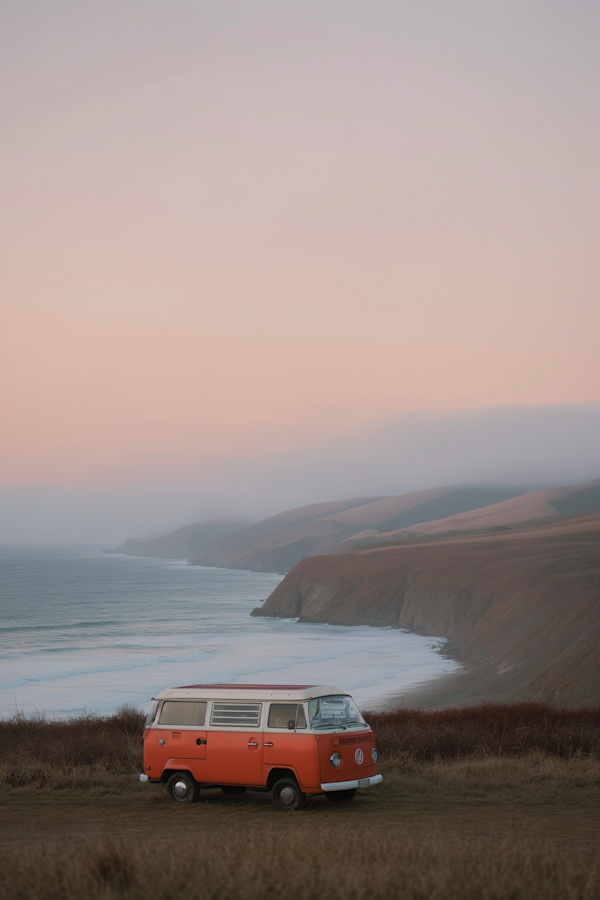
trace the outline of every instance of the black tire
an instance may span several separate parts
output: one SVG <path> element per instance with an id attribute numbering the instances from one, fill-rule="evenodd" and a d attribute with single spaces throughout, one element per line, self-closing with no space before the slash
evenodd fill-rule
<path id="1" fill-rule="evenodd" d="M 326 792 L 326 796 L 328 800 L 339 803 L 351 801 L 355 796 L 357 792 L 357 789 L 348 789 L 346 790 L 334 791 L 330 791 Z"/>
<path id="2" fill-rule="evenodd" d="M 306 798 L 295 779 L 291 778 L 282 778 L 273 786 L 272 797 L 274 805 L 281 811 L 288 812 L 299 810 L 306 806 Z"/>
<path id="3" fill-rule="evenodd" d="M 197 783 L 191 774 L 187 772 L 179 772 L 174 774 L 168 779 L 167 786 L 167 792 L 171 800 L 180 804 L 186 804 L 199 801 L 200 789 Z"/>
<path id="4" fill-rule="evenodd" d="M 243 786 L 222 786 L 221 789 L 224 794 L 230 796 L 235 796 L 244 794 L 246 792 L 247 788 Z"/>

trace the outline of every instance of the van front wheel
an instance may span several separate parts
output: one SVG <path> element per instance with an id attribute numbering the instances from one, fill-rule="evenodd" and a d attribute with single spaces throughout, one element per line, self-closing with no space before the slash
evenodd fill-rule
<path id="1" fill-rule="evenodd" d="M 282 778 L 274 784 L 272 795 L 274 804 L 279 810 L 287 812 L 304 808 L 306 805 L 306 798 L 300 789 L 296 781 L 291 778 Z"/>
<path id="2" fill-rule="evenodd" d="M 172 774 L 167 783 L 167 792 L 170 798 L 175 802 L 182 804 L 196 802 L 199 798 L 200 790 L 198 785 L 194 778 L 188 772 L 181 772 Z"/>

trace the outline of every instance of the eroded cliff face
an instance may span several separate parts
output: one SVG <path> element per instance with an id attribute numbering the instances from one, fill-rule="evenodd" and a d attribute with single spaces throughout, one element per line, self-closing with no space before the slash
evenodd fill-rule
<path id="1" fill-rule="evenodd" d="M 421 542 L 304 559 L 286 577 L 261 608 L 254 610 L 252 615 L 298 617 L 300 621 L 347 625 L 389 626 L 449 638 L 448 651 L 467 664 L 474 689 L 493 699 L 527 698 L 548 699 L 567 704 L 600 703 L 600 519 L 596 516 L 546 527 L 524 529 L 505 536 L 490 535 Z"/>

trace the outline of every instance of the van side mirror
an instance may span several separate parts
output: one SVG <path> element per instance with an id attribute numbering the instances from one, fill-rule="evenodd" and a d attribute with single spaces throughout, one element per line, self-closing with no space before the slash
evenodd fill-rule
<path id="1" fill-rule="evenodd" d="M 294 730 L 296 726 L 295 720 L 289 719 L 291 720 L 288 720 L 287 726 L 289 730 Z"/>

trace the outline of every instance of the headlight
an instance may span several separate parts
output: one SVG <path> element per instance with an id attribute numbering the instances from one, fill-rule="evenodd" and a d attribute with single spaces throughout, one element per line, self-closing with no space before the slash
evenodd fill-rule
<path id="1" fill-rule="evenodd" d="M 373 762 L 376 762 L 378 758 L 378 752 L 376 748 L 374 746 L 371 751 L 371 755 Z"/>
<path id="2" fill-rule="evenodd" d="M 340 766 L 341 762 L 341 758 L 339 753 L 338 752 L 334 752 L 330 757 L 330 761 L 332 765 L 332 766 L 336 768 Z"/>

